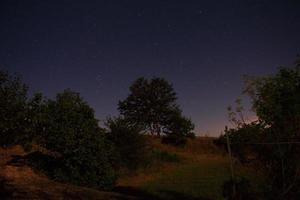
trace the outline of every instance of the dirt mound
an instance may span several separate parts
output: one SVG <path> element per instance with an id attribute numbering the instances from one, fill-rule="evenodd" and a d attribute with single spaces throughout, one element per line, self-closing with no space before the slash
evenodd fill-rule
<path id="1" fill-rule="evenodd" d="M 26 155 L 22 147 L 18 146 L 13 146 L 15 147 L 3 148 L 0 149 L 0 193 L 1 199 L 48 199 L 52 200 L 61 199 L 110 199 L 138 199 L 133 197 L 120 194 L 112 192 L 105 192 L 87 188 L 57 182 L 50 180 L 43 174 L 34 170 L 30 167 L 26 165 L 26 163 L 23 159 Z"/>

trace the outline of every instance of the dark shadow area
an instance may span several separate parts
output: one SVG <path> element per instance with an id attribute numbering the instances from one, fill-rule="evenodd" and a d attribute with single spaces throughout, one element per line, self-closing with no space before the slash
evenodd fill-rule
<path id="1" fill-rule="evenodd" d="M 14 190 L 14 188 L 9 184 L 8 184 L 7 180 L 3 179 L 5 178 L 0 178 L 0 198 L 4 200 L 11 199 L 12 199 L 13 194 Z"/>
<path id="2" fill-rule="evenodd" d="M 12 159 L 6 164 L 16 166 L 21 166 L 26 165 L 31 167 L 35 170 L 40 171 L 46 174 L 47 176 L 52 177 L 53 177 L 54 171 L 56 169 L 60 167 L 61 167 L 61 163 L 59 159 L 49 155 L 43 153 L 38 151 L 35 151 L 24 156 L 16 155 L 12 156 Z"/>
<path id="3" fill-rule="evenodd" d="M 200 198 L 193 197 L 189 195 L 181 193 L 175 191 L 161 190 L 158 192 L 160 193 L 164 196 L 166 196 L 166 198 L 161 198 L 164 200 L 178 200 L 182 199 L 187 200 L 210 200 L 212 199 L 204 198 L 200 197 Z"/>
<path id="4" fill-rule="evenodd" d="M 113 189 L 113 192 L 119 193 L 121 194 L 130 196 L 135 197 L 139 199 L 148 200 L 159 199 L 159 198 L 153 195 L 148 193 L 145 191 L 140 190 L 136 188 L 130 187 L 126 187 L 118 186 Z"/>
<path id="5" fill-rule="evenodd" d="M 136 188 L 130 187 L 115 187 L 113 191 L 117 193 L 118 193 L 134 197 L 138 199 L 145 200 L 210 200 L 212 199 L 202 198 L 197 198 L 190 196 L 189 195 L 173 191 L 161 190 L 158 192 L 162 195 L 159 196 L 147 193 L 147 192 Z"/>
<path id="6" fill-rule="evenodd" d="M 12 155 L 11 157 L 11 161 L 10 159 L 6 164 L 8 165 L 17 166 L 19 167 L 20 166 L 26 165 L 26 160 L 24 156 L 18 155 Z"/>

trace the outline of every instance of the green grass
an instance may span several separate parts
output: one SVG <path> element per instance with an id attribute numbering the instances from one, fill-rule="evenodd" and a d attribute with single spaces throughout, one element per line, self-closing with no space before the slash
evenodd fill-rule
<path id="1" fill-rule="evenodd" d="M 186 163 L 180 167 L 160 175 L 160 178 L 149 182 L 141 186 L 141 189 L 152 195 L 154 195 L 162 199 L 178 199 L 180 196 L 183 199 L 222 199 L 222 185 L 224 181 L 229 179 L 230 174 L 228 168 L 228 162 L 224 159 L 205 159 L 192 163 Z"/>
<path id="2" fill-rule="evenodd" d="M 174 169 L 160 174 L 159 177 L 140 186 L 140 189 L 150 195 L 157 197 L 157 199 L 170 200 L 176 199 L 199 200 L 223 200 L 222 191 L 222 187 L 224 182 L 230 179 L 229 163 L 227 157 L 220 157 L 216 158 L 202 158 L 192 162 L 185 163 Z M 256 173 L 241 166 L 235 166 L 235 171 L 236 177 L 244 177 L 249 180 L 253 188 L 253 192 L 259 193 L 263 185 L 263 179 Z"/>
<path id="3" fill-rule="evenodd" d="M 172 152 L 165 151 L 157 149 L 154 149 L 152 152 L 153 159 L 156 161 L 167 162 L 180 162 L 180 158 L 176 153 Z"/>
<path id="4" fill-rule="evenodd" d="M 155 160 L 163 161 L 140 172 L 136 176 L 128 177 L 120 181 L 120 186 L 127 187 L 131 190 L 148 197 L 148 199 L 167 200 L 183 199 L 188 200 L 224 200 L 223 195 L 223 183 L 231 179 L 230 167 L 227 154 L 217 150 L 211 151 L 215 146 L 207 146 L 202 148 L 202 143 L 206 145 L 207 141 L 198 139 L 200 140 L 193 141 L 193 145 L 190 145 L 186 148 L 176 148 L 158 143 L 156 145 L 153 153 Z M 234 171 L 237 178 L 245 178 L 250 181 L 250 186 L 249 190 L 254 194 L 259 196 L 263 195 L 262 191 L 266 184 L 263 178 L 264 175 L 253 167 L 240 164 L 236 161 L 234 165 Z"/>

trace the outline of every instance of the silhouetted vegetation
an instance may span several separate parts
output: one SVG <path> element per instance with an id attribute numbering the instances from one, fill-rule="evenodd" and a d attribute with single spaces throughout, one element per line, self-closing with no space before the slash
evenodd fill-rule
<path id="1" fill-rule="evenodd" d="M 43 172 L 53 179 L 85 186 L 108 189 L 113 187 L 121 170 L 125 169 L 132 171 L 153 164 L 157 166 L 159 162 L 180 163 L 181 154 L 157 148 L 153 148 L 149 145 L 146 133 L 153 135 L 160 136 L 162 142 L 178 146 L 185 145 L 187 139 L 196 137 L 193 132 L 194 126 L 191 120 L 185 117 L 176 102 L 177 97 L 172 85 L 162 78 L 154 78 L 150 80 L 143 78 L 137 79 L 130 88 L 130 94 L 125 100 L 119 102 L 120 117 L 108 118 L 105 124 L 107 129 L 100 127 L 93 110 L 82 98 L 79 93 L 72 91 L 68 89 L 58 94 L 55 99 L 46 99 L 41 93 L 34 94 L 32 98 L 27 96 L 27 89 L 18 76 L 12 76 L 5 72 L 0 71 L 0 109 L 1 119 L 0 123 L 1 145 L 3 147 L 19 144 L 23 146 L 25 150 L 30 150 L 32 146 L 40 150 L 12 160 L 11 164 L 23 161 L 36 169 Z M 264 199 L 284 199 L 293 200 L 298 198 L 300 194 L 300 165 L 298 157 L 300 150 L 300 75 L 299 60 L 294 68 L 280 68 L 276 75 L 264 77 L 247 77 L 244 93 L 251 97 L 254 111 L 259 119 L 248 124 L 243 115 L 243 108 L 238 98 L 236 109 L 228 108 L 229 119 L 233 126 L 225 129 L 225 134 L 215 141 L 217 145 L 225 147 L 227 136 L 229 140 L 233 156 L 239 159 L 241 164 L 254 164 L 262 168 L 267 177 L 268 184 L 264 186 Z M 223 196 L 228 199 L 254 199 L 262 194 L 257 195 L 253 190 L 250 180 L 234 178 L 223 183 Z M 195 172 L 200 167 L 195 164 Z M 0 186 L 5 186 L 4 182 L 0 182 Z M 3 189 L 3 195 L 8 195 Z M 231 189 L 235 184 L 235 190 Z"/>
<path id="2" fill-rule="evenodd" d="M 117 158 L 114 164 L 119 168 L 126 168 L 131 170 L 136 169 L 141 166 L 148 162 L 150 150 L 146 140 L 145 135 L 141 134 L 141 129 L 138 125 L 133 125 L 126 120 L 120 117 L 116 118 L 109 118 L 106 123 L 107 128 L 108 126 L 107 136 L 108 140 L 114 145 L 116 153 Z"/>
<path id="3" fill-rule="evenodd" d="M 5 146 L 20 144 L 27 150 L 31 149 L 32 145 L 37 145 L 45 150 L 41 152 L 36 151 L 25 158 L 30 165 L 57 180 L 93 187 L 104 188 L 112 188 L 116 179 L 116 171 L 125 168 L 132 170 L 151 162 L 158 154 L 153 152 L 147 144 L 145 136 L 141 132 L 148 130 L 159 135 L 162 131 L 168 138 L 176 138 L 170 142 L 178 145 L 185 143 L 185 137 L 192 135 L 193 125 L 190 120 L 182 116 L 177 104 L 175 103 L 176 95 L 171 85 L 163 79 L 157 78 L 150 81 L 140 78 L 131 88 L 133 94 L 125 101 L 120 103 L 120 109 L 125 118 L 109 118 L 106 123 L 108 130 L 99 127 L 92 108 L 82 99 L 78 93 L 68 90 L 58 94 L 54 100 L 45 98 L 41 93 L 34 94 L 32 98 L 27 97 L 27 87 L 18 76 L 13 76 L 1 71 L 0 78 L 1 89 L 0 93 L 1 99 L 0 103 L 2 120 L 0 124 L 2 140 L 0 145 Z M 158 157 L 162 159 L 174 160 L 176 156 L 160 153 Z M 139 110 L 138 118 L 131 113 Z M 133 103 L 138 98 L 138 102 Z"/>
<path id="4" fill-rule="evenodd" d="M 56 179 L 76 183 L 74 184 L 85 185 L 95 187 L 110 187 L 114 184 L 115 178 L 115 173 L 112 167 L 112 162 L 114 157 L 113 146 L 106 139 L 104 129 L 99 128 L 98 122 L 95 118 L 93 109 L 89 107 L 87 103 L 83 101 L 79 94 L 70 90 L 66 90 L 62 93 L 58 94 L 55 100 L 47 100 L 42 107 L 41 124 L 43 125 L 43 129 L 40 133 L 37 141 L 39 145 L 52 152 L 57 153 L 57 157 L 61 159 L 62 165 L 56 168 L 53 175 Z"/>
<path id="5" fill-rule="evenodd" d="M 27 85 L 23 84 L 18 76 L 14 75 L 10 75 L 6 72 L 0 71 L 0 119 L 1 117 L 0 126 L 0 134 L 1 140 L 0 144 L 3 146 L 7 146 L 17 144 L 23 140 L 24 140 L 24 134 L 22 134 L 26 132 L 26 123 L 28 122 L 26 117 L 27 105 Z"/>
<path id="6" fill-rule="evenodd" d="M 162 78 L 154 78 L 150 80 L 143 78 L 138 78 L 130 87 L 130 95 L 124 100 L 119 102 L 119 111 L 129 122 L 143 127 L 145 131 L 150 131 L 151 135 L 156 135 L 160 136 L 163 132 L 167 138 L 164 141 L 174 144 L 185 144 L 185 138 L 194 135 L 192 132 L 194 126 L 190 120 L 182 116 L 180 108 L 176 103 L 177 97 L 172 85 Z"/>
<path id="7" fill-rule="evenodd" d="M 169 117 L 166 121 L 166 123 L 164 131 L 163 131 L 165 135 L 163 136 L 162 141 L 164 143 L 168 143 L 173 144 L 179 146 L 185 145 L 187 141 L 187 138 L 194 138 L 195 136 L 193 132 L 192 132 L 194 128 L 194 124 L 191 121 L 191 120 L 183 116 L 182 115 L 181 111 L 177 109 L 169 113 Z"/>
<path id="8" fill-rule="evenodd" d="M 114 185 L 116 177 L 112 164 L 114 156 L 113 146 L 105 137 L 105 130 L 98 127 L 98 122 L 95 118 L 93 109 L 88 106 L 77 93 L 67 90 L 57 96 L 55 100 L 47 100 L 43 98 L 41 94 L 35 94 L 31 99 L 27 97 L 27 88 L 17 76 L 11 76 L 7 73 L 1 71 L 0 74 L 0 104 L 1 120 L 0 125 L 1 129 L 1 145 L 6 146 L 20 144 L 27 149 L 34 143 L 48 150 L 56 162 L 48 162 L 47 159 L 29 159 L 35 167 L 41 169 L 54 178 L 63 181 L 71 182 L 80 185 L 84 185 L 94 187 L 108 188 Z M 56 163 L 54 167 L 53 163 Z"/>
<path id="9" fill-rule="evenodd" d="M 234 121 L 237 127 L 225 130 L 225 135 L 219 139 L 219 143 L 224 143 L 227 135 L 229 136 L 233 152 L 241 161 L 262 163 L 261 164 L 269 178 L 269 184 L 265 189 L 267 199 L 297 199 L 300 195 L 299 190 L 300 177 L 299 175 L 300 165 L 298 157 L 300 150 L 299 144 L 296 143 L 300 141 L 300 86 L 300 70 L 298 66 L 294 68 L 281 68 L 278 73 L 272 76 L 257 78 L 247 78 L 245 92 L 252 98 L 253 108 L 258 118 L 258 120 L 247 125 L 240 114 L 242 111 L 238 105 L 235 115 L 230 114 L 232 123 Z M 240 116 L 239 121 L 235 116 Z"/>
<path id="10" fill-rule="evenodd" d="M 119 103 L 119 109 L 126 118 L 109 118 L 106 123 L 108 130 L 99 127 L 98 122 L 94 115 L 93 109 L 82 99 L 78 93 L 68 90 L 58 94 L 54 100 L 45 98 L 41 93 L 34 94 L 32 98 L 27 97 L 27 87 L 18 76 L 13 76 L 1 71 L 0 75 L 1 95 L 0 110 L 2 119 L 0 123 L 1 133 L 1 146 L 20 144 L 27 150 L 31 149 L 32 145 L 37 145 L 45 150 L 41 153 L 36 152 L 25 158 L 31 166 L 46 173 L 50 177 L 57 180 L 93 187 L 104 188 L 112 188 L 116 179 L 117 170 L 124 168 L 133 170 L 152 161 L 157 153 L 153 153 L 147 144 L 145 136 L 141 132 L 148 130 L 159 135 L 164 133 L 169 142 L 176 144 L 184 144 L 187 137 L 192 135 L 193 125 L 190 120 L 182 116 L 178 106 L 175 102 L 176 94 L 170 84 L 162 78 L 156 78 L 149 81 L 142 78 L 138 79 L 131 87 L 132 94 L 124 101 Z M 175 157 L 166 155 L 160 154 L 161 159 Z"/>

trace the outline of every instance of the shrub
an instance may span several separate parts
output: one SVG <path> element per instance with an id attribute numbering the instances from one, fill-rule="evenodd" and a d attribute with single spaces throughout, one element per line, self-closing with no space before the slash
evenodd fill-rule
<path id="1" fill-rule="evenodd" d="M 93 109 L 89 107 L 87 103 L 83 101 L 79 94 L 66 89 L 63 93 L 57 95 L 56 100 L 49 100 L 43 105 L 40 124 L 43 128 L 40 136 L 37 140 L 38 144 L 57 155 L 55 159 L 59 160 L 59 164 L 55 166 L 55 169 L 44 169 L 52 171 L 51 176 L 56 179 L 69 182 L 80 185 L 103 188 L 108 188 L 112 187 L 116 179 L 115 172 L 112 166 L 114 155 L 112 145 L 105 137 L 105 133 L 103 129 L 99 128 L 98 122 L 95 118 Z"/>
<path id="2" fill-rule="evenodd" d="M 116 159 L 116 164 L 119 168 L 124 167 L 128 169 L 135 169 L 147 162 L 149 154 L 148 150 L 149 146 L 147 145 L 145 136 L 141 134 L 141 129 L 137 126 L 130 123 L 126 120 L 122 118 L 118 117 L 119 118 L 109 118 L 106 123 L 106 125 L 108 128 L 107 136 L 108 140 L 112 142 L 118 155 L 118 159 Z"/>
<path id="3" fill-rule="evenodd" d="M 255 157 L 255 161 L 259 162 L 263 168 L 269 180 L 269 188 L 266 192 L 270 194 L 270 200 L 274 197 L 281 199 L 297 199 L 299 192 L 299 187 L 296 183 L 300 181 L 298 174 L 300 163 L 298 158 L 300 150 L 299 146 L 291 144 L 299 140 L 300 136 L 300 73 L 299 63 L 295 68 L 280 68 L 278 72 L 272 76 L 258 77 L 249 77 L 246 79 L 245 92 L 251 97 L 253 110 L 258 118 L 257 122 L 249 124 L 245 123 L 242 113 L 242 107 L 239 105 L 236 110 L 236 114 L 230 112 L 230 116 L 233 116 L 231 122 L 238 122 L 236 128 L 227 130 L 226 133 L 230 136 L 230 140 L 232 144 L 232 151 L 241 161 L 247 161 L 247 154 L 252 154 L 251 157 Z M 248 145 L 246 144 L 257 143 L 270 143 L 267 145 Z M 242 120 L 236 120 L 236 116 L 240 116 Z"/>
<path id="4" fill-rule="evenodd" d="M 1 139 L 0 146 L 7 146 L 17 144 L 23 139 L 26 119 L 26 112 L 27 90 L 27 85 L 23 84 L 18 76 L 14 76 L 10 75 L 6 72 L 0 71 L 0 131 L 0 135 Z"/>
<path id="5" fill-rule="evenodd" d="M 227 150 L 227 135 L 229 138 L 230 144 L 231 146 L 232 154 L 236 157 L 243 163 L 247 163 L 254 159 L 258 158 L 262 152 L 261 146 L 257 145 L 250 145 L 253 143 L 261 142 L 263 141 L 264 131 L 265 133 L 264 127 L 260 124 L 256 122 L 253 122 L 248 124 L 244 124 L 237 128 L 230 128 L 225 127 L 225 134 L 220 136 L 219 138 L 214 140 L 214 143 L 218 146 L 222 147 Z"/>
<path id="6" fill-rule="evenodd" d="M 0 135 L 1 139 L 0 144 L 2 146 L 8 146 L 18 144 L 23 146 L 26 151 L 31 144 L 41 131 L 43 127 L 39 127 L 41 118 L 40 114 L 41 112 L 40 110 L 43 103 L 44 103 L 42 94 L 36 94 L 30 99 L 27 95 L 28 88 L 21 80 L 18 76 L 9 74 L 0 70 Z"/>
<path id="7" fill-rule="evenodd" d="M 162 139 L 162 143 L 166 143 L 171 144 L 178 146 L 183 146 L 187 143 L 187 138 L 194 138 L 195 136 L 193 132 L 191 131 L 194 129 L 194 125 L 191 121 L 191 120 L 183 116 L 180 110 L 174 110 L 171 112 L 169 112 L 169 116 L 166 120 L 166 125 L 164 129 L 164 136 Z"/>

